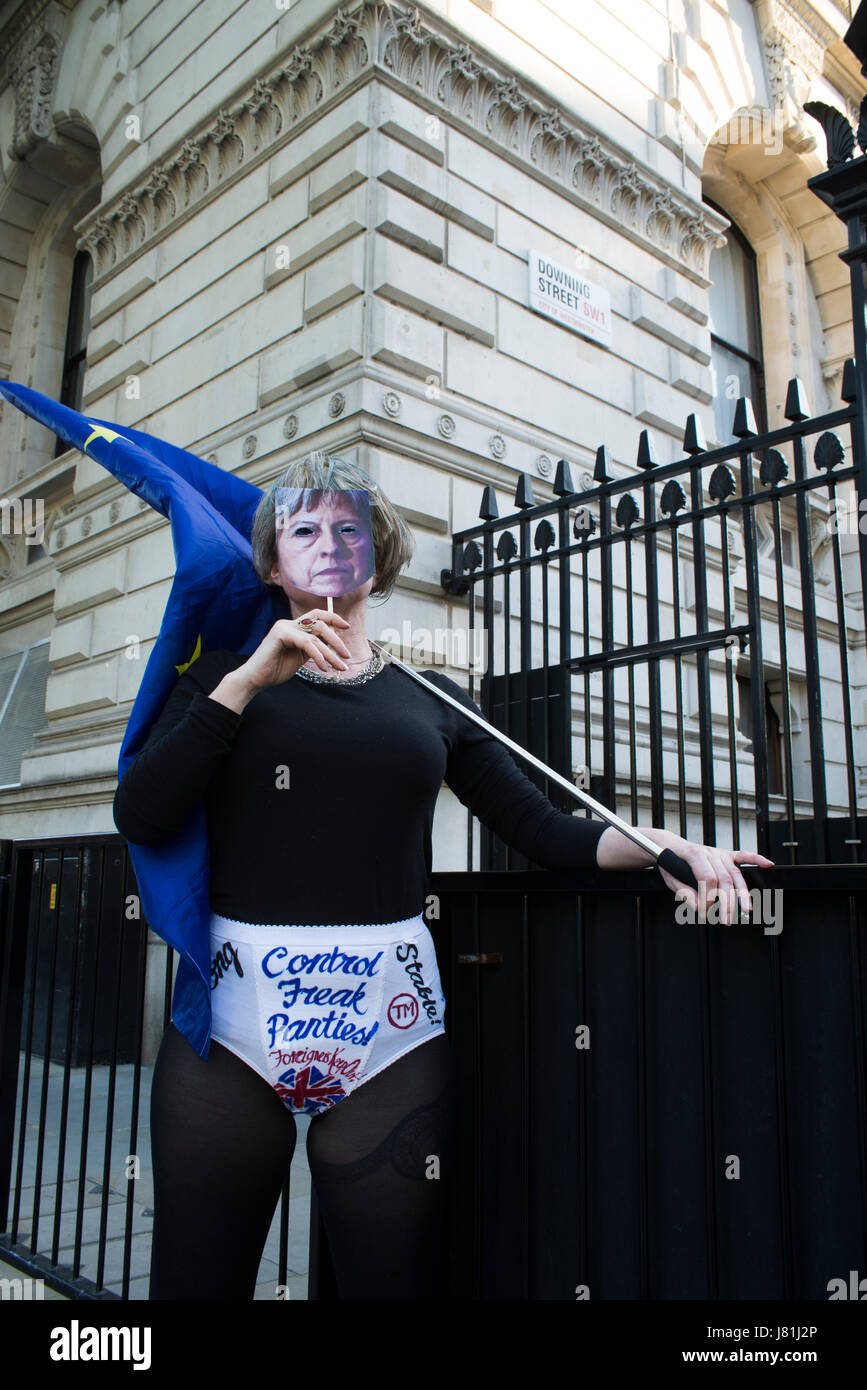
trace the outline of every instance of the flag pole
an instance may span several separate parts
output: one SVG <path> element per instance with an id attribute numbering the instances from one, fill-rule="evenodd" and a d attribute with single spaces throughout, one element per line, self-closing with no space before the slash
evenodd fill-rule
<path id="1" fill-rule="evenodd" d="M 690 865 L 670 848 L 662 849 L 639 830 L 625 822 L 608 808 L 538 759 L 524 748 L 494 727 L 479 714 L 468 708 L 376 643 L 371 641 L 371 645 L 387 663 L 393 664 L 488 733 L 592 810 L 601 818 L 651 855 L 657 868 L 665 869 L 670 875 L 691 888 L 697 889 L 698 885 Z"/>

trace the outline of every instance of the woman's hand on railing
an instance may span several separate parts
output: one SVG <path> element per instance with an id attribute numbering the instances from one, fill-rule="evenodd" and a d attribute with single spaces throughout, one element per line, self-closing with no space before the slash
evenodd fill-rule
<path id="1" fill-rule="evenodd" d="M 742 864 L 754 864 L 763 868 L 773 867 L 773 861 L 754 851 L 725 849 L 690 841 L 673 832 L 664 829 L 639 827 L 645 836 L 663 849 L 669 848 L 689 864 L 699 885 L 699 891 L 682 883 L 660 866 L 659 872 L 666 885 L 696 911 L 701 921 L 712 902 L 719 900 L 719 920 L 727 924 L 733 920 L 738 902 L 746 915 L 752 910 L 750 891 L 738 866 Z M 600 837 L 597 846 L 597 862 L 602 869 L 622 869 L 646 866 L 653 862 L 649 853 L 610 825 Z"/>

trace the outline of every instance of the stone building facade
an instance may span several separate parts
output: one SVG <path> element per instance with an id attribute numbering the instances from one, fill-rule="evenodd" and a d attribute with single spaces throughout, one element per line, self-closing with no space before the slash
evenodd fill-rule
<path id="1" fill-rule="evenodd" d="M 811 97 L 856 115 L 865 84 L 842 38 L 852 16 L 843 0 L 427 0 L 422 4 L 369 0 L 227 0 L 214 5 L 185 0 L 15 0 L 0 6 L 0 374 L 59 399 L 70 364 L 72 290 L 86 301 L 86 358 L 79 409 L 165 437 L 264 487 L 288 461 L 315 447 L 357 458 L 377 478 L 414 530 L 417 555 L 385 609 L 371 608 L 371 635 L 448 627 L 458 618 L 438 579 L 450 560 L 449 534 L 476 520 L 482 483 L 493 484 L 506 511 L 520 471 L 532 474 L 539 500 L 551 495 L 552 461 L 565 457 L 580 480 L 605 442 L 613 468 L 633 470 L 639 432 L 650 427 L 660 462 L 679 458 L 685 417 L 695 410 L 715 437 L 711 269 L 731 219 L 753 251 L 763 336 L 760 349 L 769 427 L 780 421 L 787 380 L 800 376 L 815 413 L 835 403 L 852 340 L 843 227 L 805 186 L 824 166 L 824 135 L 801 109 Z M 110 830 L 119 743 L 170 588 L 175 562 L 168 524 L 90 461 L 6 405 L 0 426 L 3 495 L 45 503 L 42 546 L 13 533 L 0 535 L 0 744 L 10 755 L 0 798 L 0 837 L 67 836 Z M 579 271 L 611 297 L 611 345 L 566 330 L 528 305 L 528 260 L 533 251 Z M 465 813 L 446 791 L 437 812 L 435 868 L 465 867 Z"/>

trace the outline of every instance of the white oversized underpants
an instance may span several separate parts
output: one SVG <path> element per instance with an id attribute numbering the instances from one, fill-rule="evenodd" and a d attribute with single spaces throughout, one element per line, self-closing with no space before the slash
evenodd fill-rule
<path id="1" fill-rule="evenodd" d="M 212 914 L 210 923 L 212 1038 L 230 1050 L 266 1079 L 292 1113 L 321 1114 L 415 1047 L 444 1030 L 445 1006 L 432 937 L 421 915 L 393 923 L 340 925 L 249 924 Z"/>

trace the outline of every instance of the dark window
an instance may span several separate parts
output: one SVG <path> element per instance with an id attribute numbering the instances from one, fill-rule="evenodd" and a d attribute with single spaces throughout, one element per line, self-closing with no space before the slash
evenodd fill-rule
<path id="1" fill-rule="evenodd" d="M 719 443 L 728 443 L 733 439 L 732 426 L 737 397 L 748 396 L 752 402 L 759 431 L 764 432 L 768 429 L 763 364 L 763 356 L 755 253 L 740 229 L 734 223 L 725 231 L 726 245 L 711 252 L 709 273 L 712 283 L 709 291 L 714 419 Z M 706 197 L 705 202 L 723 216 L 730 216 Z"/>
<path id="2" fill-rule="evenodd" d="M 24 755 L 33 750 L 35 734 L 46 726 L 45 704 L 47 681 L 49 674 L 49 641 L 44 641 L 26 649 L 0 655 L 0 786 L 20 785 L 21 763 Z"/>
<path id="3" fill-rule="evenodd" d="M 795 566 L 795 544 L 794 533 L 790 528 L 780 525 L 780 547 L 783 563 L 791 567 Z M 766 533 L 758 526 L 756 530 L 758 541 L 758 553 L 764 556 L 773 557 L 774 545 L 774 538 L 773 533 Z"/>
<path id="4" fill-rule="evenodd" d="M 764 685 L 765 703 L 765 722 L 767 742 L 766 761 L 768 776 L 768 793 L 781 796 L 784 792 L 782 748 L 780 722 L 772 703 L 768 686 Z M 739 717 L 737 723 L 738 730 L 754 744 L 752 698 L 752 682 L 748 676 L 737 676 L 739 694 Z M 757 750 L 754 745 L 753 750 L 756 761 L 761 755 L 761 750 Z"/>
<path id="5" fill-rule="evenodd" d="M 77 254 L 74 261 L 69 306 L 60 402 L 76 410 L 81 410 L 90 314 L 90 290 L 92 278 L 92 262 L 89 255 L 82 251 Z M 58 438 L 55 450 L 55 457 L 70 447 Z"/>

